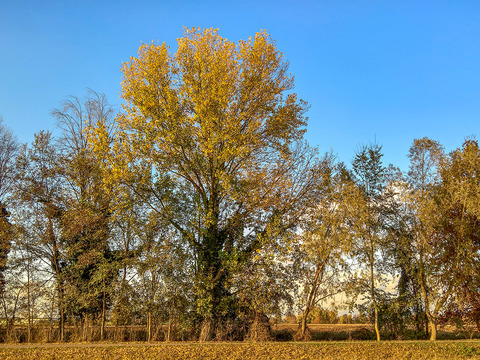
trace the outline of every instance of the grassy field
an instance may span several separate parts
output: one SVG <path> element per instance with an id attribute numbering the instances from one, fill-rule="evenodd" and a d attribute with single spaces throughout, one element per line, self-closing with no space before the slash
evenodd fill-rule
<path id="1" fill-rule="evenodd" d="M 459 359 L 480 358 L 480 341 L 444 341 L 433 343 L 426 341 L 396 342 L 383 342 L 379 343 L 369 342 L 320 342 L 298 343 L 172 343 L 147 344 L 143 343 L 133 344 L 73 344 L 15 345 L 6 345 L 0 346 L 0 359 L 16 359 L 20 360 L 41 359 L 86 359 L 90 360 L 107 359 L 211 359 L 231 360 L 238 359 L 244 360 L 253 359 L 378 359 Z"/>

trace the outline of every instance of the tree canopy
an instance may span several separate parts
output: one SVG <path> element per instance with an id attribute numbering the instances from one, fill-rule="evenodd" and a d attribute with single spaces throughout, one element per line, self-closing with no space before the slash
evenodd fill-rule
<path id="1" fill-rule="evenodd" d="M 121 180 L 141 195 L 161 217 L 166 220 L 193 249 L 197 262 L 197 311 L 206 324 L 213 324 L 226 312 L 230 291 L 227 285 L 232 264 L 241 266 L 268 242 L 292 228 L 302 209 L 301 204 L 311 200 L 313 193 L 315 154 L 302 140 L 306 122 L 304 114 L 308 106 L 293 93 L 293 76 L 288 73 L 288 64 L 266 31 L 257 33 L 254 37 L 236 44 L 222 37 L 213 29 L 202 30 L 194 28 L 185 30 L 185 36 L 179 40 L 176 54 L 171 54 L 167 45 L 145 44 L 141 46 L 136 57 L 123 65 L 122 97 L 125 101 L 124 112 L 117 117 L 116 141 L 107 149 L 102 145 L 103 127 L 92 130 L 95 148 L 109 156 L 113 165 L 109 170 L 112 182 Z"/>

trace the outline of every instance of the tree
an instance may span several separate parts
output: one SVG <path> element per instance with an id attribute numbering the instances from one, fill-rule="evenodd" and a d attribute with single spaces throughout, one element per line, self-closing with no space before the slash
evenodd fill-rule
<path id="1" fill-rule="evenodd" d="M 66 284 L 66 293 L 69 297 L 68 308 L 70 315 L 82 319 L 85 339 L 88 322 L 95 318 L 100 318 L 102 326 L 101 334 L 103 338 L 107 307 L 110 297 L 106 290 L 117 275 L 113 265 L 114 257 L 109 245 L 111 225 L 111 198 L 104 188 L 103 175 L 100 164 L 106 159 L 97 156 L 87 141 L 85 128 L 92 125 L 102 127 L 106 132 L 105 141 L 110 141 L 109 132 L 112 128 L 112 118 L 114 111 L 104 95 L 89 90 L 89 94 L 83 101 L 76 97 L 72 97 L 63 102 L 61 108 L 53 110 L 52 115 L 56 117 L 62 133 L 58 140 L 60 154 L 59 161 L 62 176 L 66 185 L 64 189 L 64 208 L 61 218 L 61 234 L 65 249 L 66 264 L 65 275 L 68 280 Z"/>
<path id="2" fill-rule="evenodd" d="M 381 152 L 381 146 L 374 144 L 375 145 L 364 146 L 355 156 L 352 165 L 357 184 L 360 188 L 362 193 L 362 200 L 358 202 L 358 206 L 356 224 L 356 230 L 357 246 L 356 253 L 361 263 L 367 265 L 368 271 L 366 282 L 374 314 L 374 324 L 377 340 L 380 341 L 378 306 L 377 272 L 381 263 L 379 256 L 382 248 L 382 240 L 385 217 L 387 210 L 389 194 L 386 192 L 385 181 L 386 170 L 382 163 L 381 159 L 383 155 Z"/>
<path id="3" fill-rule="evenodd" d="M 451 306 L 456 292 L 456 299 L 470 299 L 470 290 L 475 292 L 478 284 L 476 273 L 478 269 L 478 197 L 479 191 L 478 174 L 480 163 L 480 155 L 476 141 L 467 140 L 462 147 L 445 156 L 439 143 L 426 138 L 415 140 L 410 152 L 411 165 L 409 175 L 412 190 L 409 195 L 408 202 L 415 216 L 412 225 L 413 236 L 410 246 L 412 250 L 412 265 L 420 287 L 431 332 L 430 340 L 436 340 L 437 324 L 443 312 L 452 310 Z"/>
<path id="4" fill-rule="evenodd" d="M 388 311 L 395 313 L 390 316 L 386 314 L 391 323 L 391 334 L 401 338 L 407 331 L 415 329 L 416 337 L 423 337 L 428 331 L 428 322 L 425 311 L 425 305 L 422 297 L 418 274 L 418 265 L 415 259 L 418 254 L 412 248 L 413 239 L 415 235 L 414 226 L 416 218 L 408 199 L 412 187 L 402 175 L 398 175 L 389 185 L 396 194 L 393 199 L 394 203 L 392 217 L 387 227 L 387 251 L 385 255 L 392 271 L 393 277 L 398 277 L 396 298 L 387 299 Z"/>
<path id="5" fill-rule="evenodd" d="M 16 140 L 11 131 L 2 124 L 2 118 L 0 118 L 0 295 L 3 290 L 4 284 L 3 273 L 5 269 L 8 254 L 13 236 L 12 226 L 8 220 L 9 216 L 9 212 L 7 208 L 7 197 L 16 178 L 17 169 L 15 165 L 15 160 L 18 150 L 18 145 Z"/>
<path id="6" fill-rule="evenodd" d="M 407 211 L 412 215 L 407 221 L 410 234 L 406 248 L 408 263 L 408 271 L 421 291 L 425 312 L 430 323 L 431 339 L 436 339 L 436 321 L 438 310 L 445 300 L 436 290 L 440 291 L 438 284 L 442 275 L 434 272 L 435 266 L 438 262 L 435 258 L 440 249 L 434 246 L 439 241 L 433 242 L 433 230 L 438 219 L 435 213 L 439 210 L 435 205 L 435 195 L 441 180 L 439 170 L 444 157 L 443 148 L 438 142 L 425 137 L 421 139 L 415 139 L 409 151 L 410 166 L 408 174 L 408 181 L 410 189 L 406 194 Z"/>
<path id="7" fill-rule="evenodd" d="M 446 254 L 442 250 L 445 238 L 437 233 L 438 225 L 441 220 L 439 204 L 438 191 L 441 184 L 440 168 L 445 156 L 441 145 L 437 142 L 427 138 L 415 139 L 409 153 L 410 162 L 409 181 L 412 190 L 409 194 L 408 201 L 414 215 L 412 226 L 412 241 L 409 246 L 412 252 L 410 272 L 415 275 L 421 290 L 423 300 L 425 304 L 425 310 L 430 326 L 431 335 L 430 339 L 435 341 L 437 323 L 439 312 L 443 305 L 450 295 L 450 289 L 446 293 L 444 288 L 445 282 L 441 279 L 444 274 L 441 268 L 441 253 Z"/>
<path id="8" fill-rule="evenodd" d="M 308 171 L 314 156 L 307 147 L 294 145 L 302 139 L 306 122 L 304 115 L 307 106 L 291 92 L 294 82 L 288 71 L 288 65 L 266 32 L 257 33 L 254 37 L 236 44 L 223 38 L 214 29 L 185 29 L 185 36 L 179 39 L 177 52 L 172 55 L 166 45 L 146 44 L 141 46 L 136 57 L 123 65 L 122 95 L 125 102 L 124 112 L 117 117 L 118 131 L 115 144 L 110 146 L 103 141 L 105 132 L 100 128 L 92 129 L 92 143 L 97 152 L 104 154 L 110 163 L 110 182 L 122 181 L 140 194 L 145 194 L 145 201 L 156 200 L 149 205 L 176 229 L 179 241 L 186 241 L 196 255 L 196 295 L 197 313 L 203 329 L 203 339 L 211 338 L 214 330 L 226 317 L 229 302 L 234 301 L 228 285 L 229 274 L 226 263 L 232 260 L 248 263 L 262 245 L 293 225 L 310 193 L 309 186 L 314 180 L 313 173 Z"/>
<path id="9" fill-rule="evenodd" d="M 0 204 L 4 201 L 6 196 L 11 189 L 16 177 L 17 169 L 15 165 L 15 161 L 18 151 L 18 143 L 12 132 L 2 124 L 2 119 L 0 116 Z"/>
<path id="10" fill-rule="evenodd" d="M 62 215 L 65 207 L 64 192 L 65 183 L 59 167 L 59 155 L 51 137 L 51 133 L 43 131 L 35 135 L 35 139 L 30 148 L 24 145 L 18 157 L 18 166 L 20 173 L 15 190 L 15 196 L 17 203 L 17 211 L 21 210 L 26 213 L 19 221 L 32 239 L 31 245 L 33 253 L 45 264 L 43 268 L 49 277 L 53 277 L 57 294 L 57 306 L 59 319 L 60 341 L 64 341 L 65 303 L 65 278 L 64 274 L 66 263 L 65 247 L 61 239 Z"/>
<path id="11" fill-rule="evenodd" d="M 131 282 L 134 277 L 141 253 L 142 239 L 142 224 L 148 224 L 148 213 L 138 197 L 131 193 L 124 192 L 122 197 L 114 199 L 117 204 L 115 211 L 112 215 L 112 228 L 111 233 L 112 239 L 112 246 L 120 273 L 120 279 L 115 292 L 112 315 L 115 326 L 130 324 L 133 320 L 135 309 L 132 303 L 134 293 Z"/>
<path id="12" fill-rule="evenodd" d="M 155 213 L 151 212 L 141 228 L 142 233 L 141 240 L 141 250 L 137 259 L 137 266 L 136 287 L 139 292 L 139 301 L 142 315 L 146 315 L 147 329 L 147 341 L 156 339 L 153 331 L 155 327 L 159 329 L 163 328 L 163 323 L 168 322 L 168 328 L 164 338 L 168 341 L 175 339 L 175 329 L 179 322 L 191 313 L 191 297 L 193 278 L 190 273 L 194 268 L 189 264 L 192 260 L 191 254 L 178 242 L 173 228 Z"/>
<path id="13" fill-rule="evenodd" d="M 233 272 L 232 280 L 233 288 L 238 299 L 237 307 L 240 314 L 236 331 L 231 332 L 227 338 L 229 340 L 240 340 L 244 337 L 251 341 L 268 341 L 272 339 L 272 335 L 269 318 L 281 319 L 281 314 L 293 309 L 297 293 L 298 279 L 300 274 L 299 267 L 298 247 L 295 243 L 294 234 L 287 234 L 285 240 L 281 242 L 274 242 L 265 245 L 262 249 L 257 251 L 252 260 L 247 263 L 241 263 L 242 267 Z"/>
<path id="14" fill-rule="evenodd" d="M 336 163 L 335 159 L 332 154 L 326 154 L 320 164 L 320 180 L 317 185 L 321 194 L 301 221 L 301 233 L 297 235 L 302 254 L 301 260 L 303 271 L 303 297 L 304 307 L 301 324 L 295 338 L 299 340 L 309 340 L 310 336 L 307 326 L 307 320 L 311 311 L 322 301 L 346 290 L 351 280 L 348 271 L 349 267 L 346 258 L 353 251 L 353 232 L 351 228 L 362 195 L 352 180 L 343 163 Z"/>
<path id="15" fill-rule="evenodd" d="M 440 301 L 429 316 L 436 320 L 439 312 L 453 303 L 456 303 L 457 312 L 470 314 L 470 320 L 479 324 L 479 309 L 478 300 L 480 279 L 479 274 L 480 226 L 480 150 L 477 140 L 467 139 L 462 146 L 451 153 L 441 165 L 440 172 L 442 182 L 438 190 L 437 201 L 441 216 L 439 225 L 437 226 L 435 238 L 439 238 L 442 249 L 437 267 L 445 272 L 441 276 L 444 290 L 439 297 Z"/>

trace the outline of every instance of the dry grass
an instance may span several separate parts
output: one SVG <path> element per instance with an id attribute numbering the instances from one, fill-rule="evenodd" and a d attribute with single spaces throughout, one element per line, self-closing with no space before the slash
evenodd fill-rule
<path id="1" fill-rule="evenodd" d="M 480 342 L 474 341 L 450 341 L 431 343 L 424 340 L 411 342 L 341 342 L 280 343 L 172 343 L 152 345 L 146 344 L 137 345 L 99 344 L 93 345 L 85 344 L 81 345 L 75 344 L 39 346 L 29 346 L 21 345 L 6 347 L 0 347 L 0 359 L 24 360 L 39 359 L 86 359 L 90 360 L 105 359 L 169 359 L 220 359 L 224 360 L 273 359 L 378 359 L 455 359 L 480 358 Z"/>

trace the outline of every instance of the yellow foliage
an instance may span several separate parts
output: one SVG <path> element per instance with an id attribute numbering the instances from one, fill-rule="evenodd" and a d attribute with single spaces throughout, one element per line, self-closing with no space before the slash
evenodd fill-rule
<path id="1" fill-rule="evenodd" d="M 288 64 L 268 34 L 264 30 L 245 41 L 233 42 L 221 37 L 216 29 L 185 29 L 185 36 L 179 39 L 177 52 L 172 55 L 165 44 L 142 44 L 137 55 L 121 66 L 124 77 L 122 82 L 123 112 L 115 118 L 118 128 L 111 141 L 107 129 L 97 126 L 89 128 L 89 138 L 96 152 L 104 158 L 105 182 L 112 184 L 128 180 L 151 187 L 157 174 L 167 174 L 172 180 L 190 184 L 204 204 L 214 204 L 223 201 L 250 204 L 256 208 L 270 208 L 293 183 L 288 176 L 295 165 L 291 147 L 293 142 L 302 138 L 306 121 L 303 115 L 307 107 L 305 102 L 297 100 L 296 94 L 287 92 L 293 88 L 293 76 L 287 72 Z"/>

